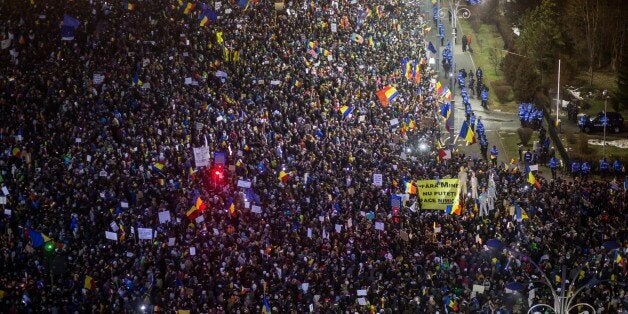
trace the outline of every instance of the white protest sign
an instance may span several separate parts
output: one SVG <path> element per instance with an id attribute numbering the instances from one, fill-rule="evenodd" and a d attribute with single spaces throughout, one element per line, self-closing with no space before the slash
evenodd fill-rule
<path id="1" fill-rule="evenodd" d="M 172 237 L 168 239 L 168 246 L 174 246 L 175 244 L 175 239 L 176 238 Z"/>
<path id="2" fill-rule="evenodd" d="M 106 239 L 111 240 L 117 241 L 118 240 L 117 233 L 108 231 L 105 231 L 105 233 Z"/>
<path id="3" fill-rule="evenodd" d="M 210 162 L 210 158 L 209 147 L 207 146 L 201 146 L 203 147 L 193 148 L 194 158 L 196 167 L 205 167 L 209 166 Z"/>
<path id="4" fill-rule="evenodd" d="M 93 84 L 97 85 L 100 84 L 104 81 L 105 76 L 103 74 L 95 73 L 93 75 Z"/>
<path id="5" fill-rule="evenodd" d="M 149 240 L 153 239 L 153 229 L 149 228 L 138 228 L 138 238 L 141 240 Z"/>
<path id="6" fill-rule="evenodd" d="M 4 205 L 7 204 L 7 198 L 4 196 L 0 196 L 0 205 Z"/>
<path id="7" fill-rule="evenodd" d="M 330 24 L 331 32 L 336 33 L 337 31 L 337 25 L 336 23 L 332 23 Z"/>
<path id="8" fill-rule="evenodd" d="M 121 202 L 120 204 L 121 208 L 129 208 L 129 206 L 128 202 Z"/>
<path id="9" fill-rule="evenodd" d="M 195 222 L 200 224 L 200 223 L 204 222 L 204 217 L 205 216 L 201 215 L 197 217 L 196 216 Z"/>
<path id="10" fill-rule="evenodd" d="M 192 256 L 196 255 L 196 248 L 194 247 L 190 247 L 190 255 Z"/>
<path id="11" fill-rule="evenodd" d="M 359 305 L 364 306 L 368 305 L 367 304 L 367 302 L 365 298 L 363 297 L 357 299 Z"/>
<path id="12" fill-rule="evenodd" d="M 111 231 L 112 229 L 115 233 L 116 232 L 119 230 L 118 224 L 117 226 L 116 222 L 111 222 L 110 227 L 111 227 Z"/>
<path id="13" fill-rule="evenodd" d="M 8 216 L 11 216 L 12 214 L 12 210 L 10 209 L 4 209 L 4 214 Z"/>
<path id="14" fill-rule="evenodd" d="M 399 120 L 396 118 L 390 120 L 390 125 L 393 126 L 397 125 L 399 124 Z"/>
<path id="15" fill-rule="evenodd" d="M 161 223 L 169 222 L 171 220 L 171 216 L 169 211 L 163 211 L 158 213 L 159 221 Z"/>
<path id="16" fill-rule="evenodd" d="M 383 231 L 384 229 L 384 223 L 382 222 L 375 222 L 375 228 L 376 230 L 380 230 Z"/>
<path id="17" fill-rule="evenodd" d="M 238 187 L 245 188 L 250 188 L 251 186 L 251 181 L 243 180 L 238 180 L 237 185 Z"/>
<path id="18" fill-rule="evenodd" d="M 538 169 L 538 164 L 534 164 L 536 165 L 530 165 L 529 167 L 530 171 L 538 171 L 539 167 Z"/>
<path id="19" fill-rule="evenodd" d="M 312 238 L 312 230 L 313 229 L 309 228 L 307 230 L 307 236 L 308 238 Z"/>
<path id="20" fill-rule="evenodd" d="M 262 212 L 262 211 L 261 207 L 257 205 L 253 205 L 251 208 L 251 212 L 259 214 L 263 213 Z"/>
<path id="21" fill-rule="evenodd" d="M 342 229 L 342 225 L 338 224 L 335 224 L 335 231 L 338 233 L 340 233 Z"/>
<path id="22" fill-rule="evenodd" d="M 376 173 L 374 174 L 373 175 L 373 184 L 376 186 L 380 186 L 380 188 L 383 184 L 383 175 L 381 174 Z"/>
<path id="23" fill-rule="evenodd" d="M 302 289 L 304 293 L 308 293 L 307 292 L 309 288 L 309 283 L 302 283 L 301 285 L 301 289 Z"/>
<path id="24" fill-rule="evenodd" d="M 3 194 L 6 196 L 10 195 L 9 194 L 9 191 L 7 187 L 5 186 L 3 186 L 2 189 Z"/>
<path id="25" fill-rule="evenodd" d="M 357 290 L 357 296 L 366 296 L 367 294 L 367 290 L 365 289 L 359 289 L 361 290 Z"/>

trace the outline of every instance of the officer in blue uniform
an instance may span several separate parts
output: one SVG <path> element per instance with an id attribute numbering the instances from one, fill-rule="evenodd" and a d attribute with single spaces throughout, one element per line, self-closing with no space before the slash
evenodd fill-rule
<path id="1" fill-rule="evenodd" d="M 557 159 L 553 156 L 552 156 L 549 161 L 549 167 L 551 171 L 552 175 L 552 179 L 555 180 L 556 180 L 556 171 L 558 164 Z"/>
<path id="2" fill-rule="evenodd" d="M 498 154 L 498 150 L 494 144 L 490 151 L 490 158 L 493 165 L 494 166 L 496 165 L 497 161 Z"/>
<path id="3" fill-rule="evenodd" d="M 606 158 L 604 158 L 599 161 L 599 171 L 602 178 L 604 178 L 607 176 L 609 168 L 609 164 L 606 160 Z"/>
<path id="4" fill-rule="evenodd" d="M 619 160 L 615 160 L 613 164 L 613 168 L 615 175 L 619 175 L 621 174 L 623 169 L 622 164 Z"/>
<path id="5" fill-rule="evenodd" d="M 573 161 L 571 165 L 571 173 L 574 178 L 579 174 L 580 170 L 580 163 L 577 161 Z"/>
<path id="6" fill-rule="evenodd" d="M 583 179 L 586 179 L 588 176 L 590 172 L 590 167 L 589 163 L 585 161 L 585 162 L 582 163 L 581 167 L 581 171 Z"/>

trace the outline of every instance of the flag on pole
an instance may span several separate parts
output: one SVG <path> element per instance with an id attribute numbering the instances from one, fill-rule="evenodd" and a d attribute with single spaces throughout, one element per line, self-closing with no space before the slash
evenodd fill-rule
<path id="1" fill-rule="evenodd" d="M 428 50 L 433 54 L 435 54 L 437 52 L 432 42 L 430 41 L 428 45 Z"/>
<path id="2" fill-rule="evenodd" d="M 537 181 L 535 177 L 532 172 L 533 171 L 528 171 L 528 180 L 527 178 L 528 183 L 529 183 L 534 186 L 538 189 L 540 189 L 541 186 L 539 181 Z"/>
<path id="3" fill-rule="evenodd" d="M 461 128 L 459 136 L 463 138 L 468 143 L 466 144 L 471 144 L 475 143 L 475 138 L 474 133 L 469 126 L 467 122 L 468 121 L 464 121 Z"/>
<path id="4" fill-rule="evenodd" d="M 413 184 L 410 182 L 406 182 L 405 185 L 405 192 L 406 194 L 415 195 L 417 194 L 417 187 Z"/>
<path id="5" fill-rule="evenodd" d="M 286 172 L 282 170 L 282 172 L 281 170 L 278 176 L 278 179 L 280 182 L 286 184 L 289 179 L 290 178 L 289 173 Z"/>
<path id="6" fill-rule="evenodd" d="M 343 119 L 346 119 L 353 111 L 354 110 L 352 106 L 345 106 L 347 105 L 343 106 L 339 109 L 342 115 Z"/>
<path id="7" fill-rule="evenodd" d="M 200 22 L 200 26 L 205 26 L 209 24 L 211 22 L 216 22 L 218 17 L 218 15 L 212 9 L 207 6 L 205 6 L 205 7 L 201 12 L 199 16 Z"/>
<path id="8" fill-rule="evenodd" d="M 271 314 L 271 308 L 269 302 L 269 300 L 264 296 L 262 300 L 262 313 L 265 314 Z"/>
<path id="9" fill-rule="evenodd" d="M 376 95 L 380 102 L 383 107 L 385 107 L 389 105 L 395 98 L 399 96 L 397 89 L 389 85 L 376 92 Z"/>

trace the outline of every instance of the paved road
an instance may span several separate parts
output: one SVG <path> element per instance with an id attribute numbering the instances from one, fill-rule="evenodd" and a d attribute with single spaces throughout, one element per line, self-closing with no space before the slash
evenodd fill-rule
<path id="1" fill-rule="evenodd" d="M 506 153 L 505 145 L 517 145 L 517 143 L 503 143 L 499 136 L 499 131 L 506 131 L 515 132 L 519 127 L 519 122 L 517 114 L 507 113 L 489 109 L 487 110 L 481 107 L 481 101 L 473 97 L 470 101 L 476 117 L 480 117 L 482 119 L 489 144 L 489 150 L 492 145 L 496 145 L 500 153 L 498 160 L 508 162 L 515 156 L 507 156 Z M 455 92 L 455 119 L 454 123 L 455 129 L 455 133 L 459 131 L 462 124 L 465 119 L 465 114 L 460 91 L 457 87 L 453 88 L 450 86 L 450 80 L 440 65 L 439 77 L 442 84 Z M 470 53 L 462 51 L 460 41 L 458 38 L 458 44 L 454 45 L 454 53 L 455 69 L 454 74 L 459 69 L 464 69 L 476 71 L 476 67 L 474 62 Z M 462 140 L 458 140 L 458 148 L 463 152 L 472 156 L 479 156 L 480 152 L 479 145 L 475 144 L 467 147 Z M 437 49 L 439 49 L 438 62 L 441 60 L 443 47 L 439 47 L 440 41 L 437 36 L 438 32 L 437 27 L 433 26 L 429 38 Z M 446 37 L 445 44 L 447 44 L 447 39 L 451 40 L 451 25 L 446 19 L 444 20 Z M 431 5 L 429 12 L 431 17 Z M 458 34 L 460 38 L 463 34 Z"/>

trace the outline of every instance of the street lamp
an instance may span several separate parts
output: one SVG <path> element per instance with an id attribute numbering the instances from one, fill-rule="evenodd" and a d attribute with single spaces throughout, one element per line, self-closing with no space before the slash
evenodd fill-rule
<path id="1" fill-rule="evenodd" d="M 604 103 L 604 113 L 603 120 L 602 122 L 604 131 L 603 136 L 603 155 L 605 159 L 606 157 L 605 149 L 606 147 L 606 128 L 608 123 L 607 114 L 607 102 L 608 98 L 607 94 L 607 90 L 606 89 L 603 91 Z"/>
<path id="2" fill-rule="evenodd" d="M 596 278 L 592 278 L 588 283 L 576 289 L 575 287 L 576 277 L 580 272 L 580 268 L 576 272 L 568 287 L 566 287 L 566 266 L 562 266 L 561 282 L 560 293 L 558 293 L 545 273 L 537 263 L 522 253 L 504 245 L 499 239 L 491 239 L 486 242 L 487 247 L 491 249 L 498 250 L 504 249 L 510 253 L 514 258 L 525 257 L 541 275 L 541 279 L 536 281 L 545 285 L 551 291 L 554 301 L 554 305 L 542 304 L 537 304 L 530 307 L 527 313 L 533 313 L 533 309 L 543 307 L 549 309 L 558 314 L 567 314 L 576 307 L 583 306 L 590 308 L 596 314 L 595 307 L 587 303 L 579 303 L 572 305 L 579 293 L 586 288 L 607 280 L 600 281 Z M 516 283 L 510 283 L 505 286 L 514 291 L 523 290 L 523 285 Z M 611 246 L 606 243 L 602 246 L 605 248 Z M 568 289 L 569 293 L 565 294 Z"/>

